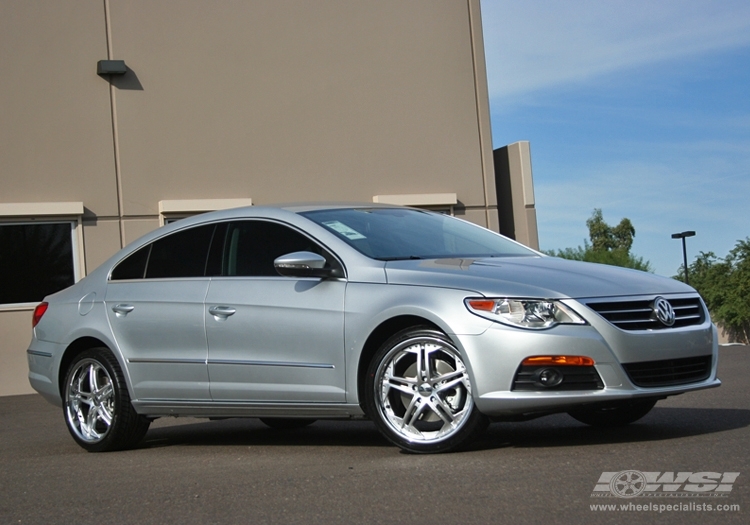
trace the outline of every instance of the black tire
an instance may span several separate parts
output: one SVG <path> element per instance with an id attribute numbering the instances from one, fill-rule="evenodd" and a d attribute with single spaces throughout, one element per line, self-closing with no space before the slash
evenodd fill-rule
<path id="1" fill-rule="evenodd" d="M 303 428 L 312 424 L 316 421 L 315 419 L 295 418 L 260 418 L 260 421 L 271 428 L 281 430 L 290 430 Z"/>
<path id="2" fill-rule="evenodd" d="M 413 453 L 434 453 L 454 451 L 466 447 L 487 428 L 489 421 L 477 408 L 474 403 L 469 375 L 460 352 L 446 335 L 428 327 L 413 327 L 399 332 L 386 341 L 375 354 L 368 368 L 365 383 L 365 410 L 385 437 L 403 450 Z"/>
<path id="3" fill-rule="evenodd" d="M 66 424 L 73 438 L 81 447 L 90 452 L 103 452 L 127 449 L 137 445 L 145 435 L 150 424 L 150 420 L 137 414 L 131 403 L 123 374 L 117 361 L 108 348 L 101 347 L 87 350 L 76 356 L 67 371 L 63 388 L 63 413 Z"/>
<path id="4" fill-rule="evenodd" d="M 657 399 L 642 399 L 627 403 L 615 405 L 607 407 L 591 407 L 572 410 L 568 412 L 569 415 L 580 422 L 593 426 L 602 427 L 613 427 L 624 426 L 634 422 L 640 419 L 649 413 L 656 403 Z"/>

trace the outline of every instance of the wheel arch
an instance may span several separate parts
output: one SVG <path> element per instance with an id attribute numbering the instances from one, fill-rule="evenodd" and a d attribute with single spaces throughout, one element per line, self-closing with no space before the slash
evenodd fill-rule
<path id="1" fill-rule="evenodd" d="M 379 348 L 393 335 L 407 328 L 419 326 L 424 326 L 438 330 L 444 333 L 445 331 L 433 322 L 423 317 L 415 315 L 400 315 L 381 322 L 370 334 L 367 339 L 360 354 L 357 372 L 357 389 L 358 401 L 360 405 L 365 412 L 364 400 L 365 378 L 370 362 Z"/>
<path id="2" fill-rule="evenodd" d="M 65 378 L 70 364 L 74 361 L 77 356 L 86 351 L 93 348 L 103 347 L 111 350 L 109 345 L 100 339 L 90 336 L 82 336 L 70 343 L 63 354 L 58 371 L 58 386 L 61 399 L 64 399 Z M 118 356 L 114 356 L 116 360 Z"/>

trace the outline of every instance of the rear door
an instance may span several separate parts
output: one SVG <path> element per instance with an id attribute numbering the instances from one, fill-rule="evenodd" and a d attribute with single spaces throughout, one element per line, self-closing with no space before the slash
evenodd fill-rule
<path id="1" fill-rule="evenodd" d="M 204 322 L 204 301 L 210 280 L 205 274 L 208 251 L 216 225 L 212 224 L 183 230 L 164 237 L 140 249 L 114 268 L 107 290 L 105 301 L 109 321 L 117 343 L 127 362 L 135 398 L 141 400 L 210 400 L 210 395 L 206 360 L 208 352 Z"/>

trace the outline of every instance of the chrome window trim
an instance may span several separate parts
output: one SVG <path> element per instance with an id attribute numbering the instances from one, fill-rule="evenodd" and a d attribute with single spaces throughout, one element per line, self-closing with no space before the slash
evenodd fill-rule
<path id="1" fill-rule="evenodd" d="M 336 278 L 328 280 L 347 280 L 348 271 L 343 261 L 334 250 L 330 249 L 327 245 L 296 226 L 283 221 L 261 217 L 243 217 L 241 218 L 225 219 L 190 225 L 180 229 L 166 233 L 144 244 L 139 246 L 113 264 L 107 276 L 107 283 L 144 282 L 156 282 L 160 280 L 169 280 L 227 278 L 233 279 L 240 278 L 276 278 L 276 276 L 209 276 L 162 278 L 123 279 L 113 280 L 111 276 L 113 271 L 126 259 L 138 251 L 146 246 L 152 245 L 162 239 L 169 235 L 175 234 L 190 228 L 200 227 L 212 224 L 217 225 L 224 223 L 251 221 L 260 221 L 273 223 L 290 228 L 309 239 L 316 244 L 324 248 L 340 265 L 344 274 L 343 277 Z M 278 276 L 278 278 L 285 279 L 289 279 L 289 277 Z M 319 278 L 310 278 L 319 280 Z"/>

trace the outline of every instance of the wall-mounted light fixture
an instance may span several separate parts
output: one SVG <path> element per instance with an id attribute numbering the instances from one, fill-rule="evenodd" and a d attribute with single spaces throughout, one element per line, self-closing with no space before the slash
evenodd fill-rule
<path id="1" fill-rule="evenodd" d="M 127 67 L 125 64 L 124 60 L 99 60 L 97 64 L 97 75 L 124 75 L 127 71 Z"/>

